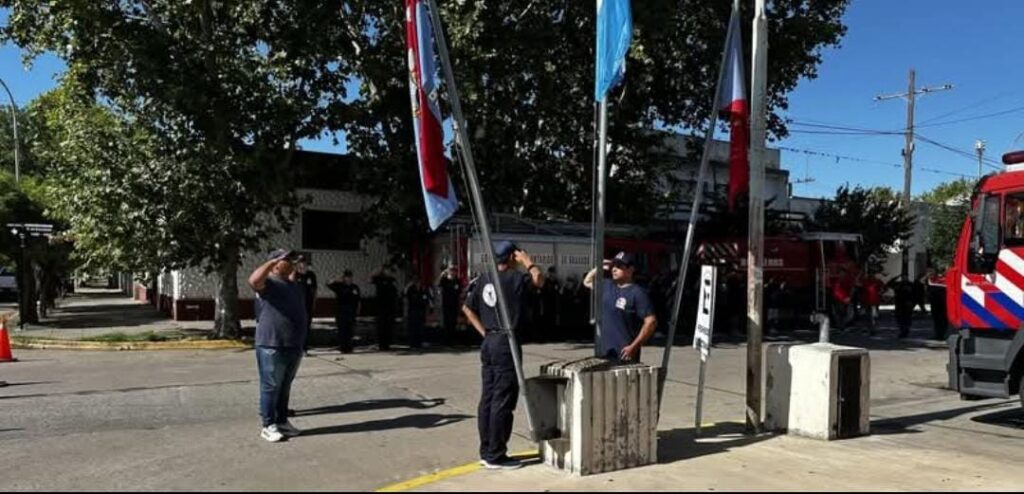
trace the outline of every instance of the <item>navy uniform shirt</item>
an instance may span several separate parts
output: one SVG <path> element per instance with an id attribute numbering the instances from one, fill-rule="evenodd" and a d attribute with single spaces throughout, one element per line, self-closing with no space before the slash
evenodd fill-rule
<path id="1" fill-rule="evenodd" d="M 466 305 L 477 314 L 486 330 L 490 331 L 502 329 L 498 315 L 496 291 L 489 274 L 483 274 L 473 282 L 467 297 Z M 524 300 L 532 283 L 530 275 L 511 269 L 498 273 L 502 284 L 503 293 L 507 300 L 507 306 L 512 329 L 518 329 Z"/>
<path id="2" fill-rule="evenodd" d="M 255 336 L 255 346 L 285 348 L 303 347 L 307 334 L 307 312 L 305 304 L 305 290 L 300 283 L 289 281 L 271 276 L 266 279 L 265 289 L 257 293 L 256 308 L 258 321 Z"/>
<path id="3" fill-rule="evenodd" d="M 311 307 L 314 301 L 314 298 L 318 289 L 318 283 L 317 278 L 314 272 L 308 269 L 306 272 L 298 275 L 298 282 L 304 286 L 305 294 L 305 300 L 307 307 Z"/>
<path id="4" fill-rule="evenodd" d="M 334 292 L 337 298 L 337 316 L 344 319 L 354 319 L 356 316 L 356 310 L 361 297 L 361 293 L 359 288 L 355 283 L 333 282 L 326 286 Z"/>
<path id="5" fill-rule="evenodd" d="M 648 295 L 644 289 L 634 283 L 620 288 L 612 279 L 602 279 L 602 326 L 600 355 L 617 359 L 623 348 L 631 344 L 641 330 L 645 318 L 654 314 L 654 309 Z"/>

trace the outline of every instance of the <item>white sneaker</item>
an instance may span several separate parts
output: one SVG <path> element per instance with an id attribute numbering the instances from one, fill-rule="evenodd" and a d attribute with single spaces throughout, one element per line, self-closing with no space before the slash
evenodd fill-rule
<path id="1" fill-rule="evenodd" d="M 287 420 L 285 422 L 276 425 L 277 430 L 285 436 L 288 437 L 293 437 L 298 436 L 303 432 L 294 426 Z"/>
<path id="2" fill-rule="evenodd" d="M 285 437 L 279 430 L 278 425 L 269 425 L 271 426 L 264 427 L 261 432 L 261 437 L 267 441 L 274 443 L 279 442 L 285 439 Z"/>
<path id="3" fill-rule="evenodd" d="M 523 465 L 520 460 L 506 456 L 506 457 L 496 460 L 492 462 L 484 460 L 481 461 L 483 467 L 488 470 L 513 470 L 521 468 Z"/>

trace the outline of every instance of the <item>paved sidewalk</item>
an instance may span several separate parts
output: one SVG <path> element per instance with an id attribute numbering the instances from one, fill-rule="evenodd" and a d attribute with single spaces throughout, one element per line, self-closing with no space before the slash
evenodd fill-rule
<path id="1" fill-rule="evenodd" d="M 138 334 L 150 332 L 202 336 L 208 334 L 212 328 L 212 323 L 199 322 L 187 323 L 174 321 L 157 311 L 155 307 L 146 303 L 133 300 L 116 290 L 95 288 L 79 288 L 77 292 L 59 301 L 57 307 L 50 310 L 46 318 L 40 320 L 40 324 L 27 324 L 23 332 L 16 327 L 11 328 L 12 334 L 29 337 L 63 339 L 82 339 L 111 333 Z"/>
<path id="2" fill-rule="evenodd" d="M 77 292 L 59 301 L 57 308 L 50 310 L 47 318 L 41 320 L 39 324 L 26 325 L 24 332 L 15 327 L 9 327 L 12 335 L 38 338 L 75 340 L 86 339 L 112 333 L 122 333 L 128 335 L 154 333 L 177 337 L 205 338 L 213 334 L 214 321 L 175 321 L 160 312 L 152 305 L 138 301 L 124 295 L 117 290 L 96 288 L 80 288 Z M 334 319 L 318 318 L 313 321 L 313 345 L 326 344 L 333 339 Z M 255 320 L 249 319 L 241 321 L 242 336 L 252 336 L 256 325 Z M 369 330 L 361 329 L 359 333 L 364 334 Z M 361 327 L 369 327 L 364 321 Z"/>

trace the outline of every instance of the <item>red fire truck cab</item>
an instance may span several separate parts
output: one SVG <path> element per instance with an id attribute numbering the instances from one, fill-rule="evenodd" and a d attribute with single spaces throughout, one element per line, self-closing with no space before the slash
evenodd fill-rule
<path id="1" fill-rule="evenodd" d="M 1007 398 L 1014 394 L 1024 395 L 1024 333 L 1021 329 L 1024 322 L 1024 151 L 1004 155 L 1005 171 L 983 177 L 976 186 L 971 199 L 971 212 L 964 222 L 957 245 L 953 264 L 945 275 L 947 315 L 954 333 L 948 337 L 949 349 L 948 375 L 950 387 L 965 397 L 990 397 Z"/>

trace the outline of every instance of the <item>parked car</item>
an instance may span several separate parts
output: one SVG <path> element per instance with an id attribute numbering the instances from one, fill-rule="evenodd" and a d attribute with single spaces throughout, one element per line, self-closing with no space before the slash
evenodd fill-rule
<path id="1" fill-rule="evenodd" d="M 6 267 L 0 267 L 0 299 L 16 299 L 18 291 L 16 273 L 13 269 Z"/>

